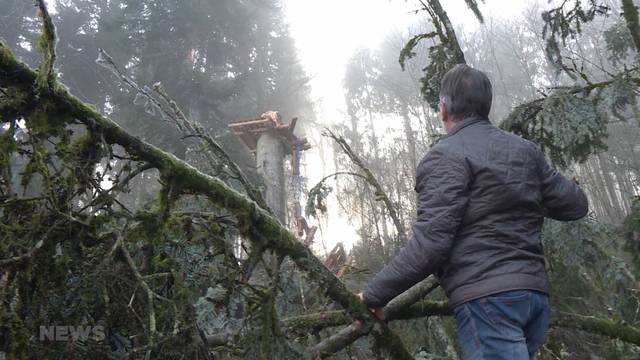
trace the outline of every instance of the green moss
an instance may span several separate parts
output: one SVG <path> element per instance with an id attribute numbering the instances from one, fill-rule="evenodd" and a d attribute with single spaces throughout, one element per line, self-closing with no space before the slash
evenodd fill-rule
<path id="1" fill-rule="evenodd" d="M 27 99 L 24 93 L 20 92 L 17 88 L 9 87 L 11 88 L 3 89 L 3 93 L 0 93 L 0 123 L 11 121 L 16 118 L 23 108 L 24 109 L 27 105 Z"/>
<path id="2" fill-rule="evenodd" d="M 262 359 L 272 359 L 276 355 L 278 346 L 282 345 L 281 342 L 284 337 L 280 328 L 275 305 L 275 296 L 269 288 L 262 293 L 260 305 L 258 305 L 260 309 L 260 315 L 261 329 L 258 340 L 260 344 L 260 354 Z"/>
<path id="3" fill-rule="evenodd" d="M 54 239 L 47 239 L 47 240 L 38 254 L 31 262 L 33 268 L 34 280 L 34 289 L 40 298 L 45 299 L 49 297 L 51 292 L 54 292 L 64 287 L 68 278 L 72 264 L 70 256 L 64 252 L 60 255 L 56 255 L 56 244 L 60 244 L 67 239 L 61 238 L 59 242 Z"/>
<path id="4" fill-rule="evenodd" d="M 599 318 L 583 316 L 570 316 L 561 315 L 554 319 L 552 325 L 583 330 L 595 334 L 606 336 L 615 339 L 619 339 L 632 344 L 640 345 L 640 330 L 630 326 L 623 321 L 617 320 L 611 320 Z"/>
<path id="5" fill-rule="evenodd" d="M 29 133 L 44 140 L 50 137 L 61 137 L 68 136 L 68 130 L 64 127 L 73 121 L 73 118 L 63 112 L 59 111 L 59 107 L 53 102 L 47 99 L 42 99 L 37 102 L 37 106 L 31 111 L 22 111 L 23 115 L 26 115 L 26 119 L 25 123 Z"/>
<path id="6" fill-rule="evenodd" d="M 64 159 L 73 168 L 73 174 L 70 174 L 74 181 L 74 185 L 77 185 L 80 192 L 92 187 L 90 180 L 94 175 L 96 166 L 104 156 L 105 150 L 103 149 L 101 140 L 98 134 L 92 131 L 88 131 L 70 144 L 71 145 L 60 146 L 58 156 Z M 113 199 L 110 194 L 101 193 L 96 201 L 96 205 L 108 204 L 113 203 Z"/>
<path id="7" fill-rule="evenodd" d="M 10 49 L 4 40 L 5 39 L 0 39 L 0 60 L 3 64 L 7 64 L 15 61 L 15 58 L 12 53 Z"/>
<path id="8" fill-rule="evenodd" d="M 169 271 L 175 267 L 175 261 L 165 253 L 161 252 L 153 257 L 152 262 L 154 272 L 164 272 Z"/>
<path id="9" fill-rule="evenodd" d="M 31 182 L 35 174 L 40 174 L 46 182 L 48 179 L 49 181 L 48 170 L 45 160 L 47 156 L 46 150 L 39 144 L 35 144 L 33 147 L 33 154 L 29 158 L 29 160 L 21 174 L 21 183 L 22 187 L 26 190 Z M 45 183 L 46 189 L 50 189 L 50 186 L 47 187 Z"/>
<path id="10" fill-rule="evenodd" d="M 0 322 L 0 334 L 2 334 L 3 340 L 0 346 L 2 346 L 2 350 L 7 353 L 9 359 L 28 359 L 29 349 L 28 342 L 29 332 L 20 318 L 15 311 L 10 311 L 2 314 L 2 318 Z"/>
<path id="11" fill-rule="evenodd" d="M 1 134 L 0 135 L 0 167 L 1 175 L 6 183 L 10 183 L 11 179 L 11 171 L 10 160 L 12 155 L 17 149 L 17 144 L 14 139 L 14 135 L 12 129 Z"/>
<path id="12" fill-rule="evenodd" d="M 36 83 L 38 85 L 39 91 L 53 91 L 56 78 L 53 68 L 56 59 L 55 48 L 56 43 L 55 28 L 46 6 L 42 0 L 37 0 L 43 22 L 42 31 L 37 43 L 39 49 L 42 55 L 42 60 L 39 68 L 39 72 Z"/>

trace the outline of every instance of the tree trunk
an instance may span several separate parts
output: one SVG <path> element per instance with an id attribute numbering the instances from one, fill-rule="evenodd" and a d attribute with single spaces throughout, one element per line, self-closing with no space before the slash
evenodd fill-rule
<path id="1" fill-rule="evenodd" d="M 286 223 L 286 217 L 285 213 L 286 209 L 284 170 L 285 149 L 281 138 L 275 132 L 265 132 L 258 139 L 256 152 L 257 164 L 257 171 L 263 177 L 266 188 L 264 191 L 264 197 L 267 204 L 273 211 L 275 216 L 279 219 L 282 224 Z"/>

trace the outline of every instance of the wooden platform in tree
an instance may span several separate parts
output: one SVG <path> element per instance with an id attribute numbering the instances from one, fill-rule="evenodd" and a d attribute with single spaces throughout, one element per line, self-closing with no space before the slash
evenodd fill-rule
<path id="1" fill-rule="evenodd" d="M 231 130 L 237 135 L 250 150 L 255 154 L 258 139 L 262 133 L 269 131 L 273 131 L 280 134 L 289 146 L 287 148 L 287 153 L 292 154 L 297 147 L 301 151 L 310 149 L 310 145 L 305 137 L 298 138 L 293 132 L 296 126 L 297 118 L 293 118 L 290 124 L 283 123 L 278 112 L 274 111 L 267 111 L 260 116 L 260 118 L 247 120 L 242 120 L 233 122 L 228 125 Z"/>

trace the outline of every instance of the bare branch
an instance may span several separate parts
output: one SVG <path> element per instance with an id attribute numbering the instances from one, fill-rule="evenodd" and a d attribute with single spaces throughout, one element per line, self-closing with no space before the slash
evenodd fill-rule
<path id="1" fill-rule="evenodd" d="M 244 173 L 223 148 L 218 144 L 207 130 L 196 120 L 189 119 L 174 100 L 170 97 L 160 82 L 154 84 L 153 89 L 168 105 L 171 110 L 167 110 L 166 107 L 151 94 L 147 86 L 142 87 L 120 69 L 108 53 L 102 49 L 99 49 L 99 56 L 96 62 L 111 71 L 122 81 L 147 99 L 155 107 L 165 115 L 178 130 L 182 132 L 185 138 L 191 137 L 195 137 L 199 139 L 204 147 L 215 159 L 221 160 L 224 165 L 230 169 L 235 179 L 237 179 L 245 189 L 250 198 L 255 201 L 262 207 L 270 211 L 260 192 L 252 185 Z"/>
<path id="2" fill-rule="evenodd" d="M 376 200 L 380 200 L 384 203 L 395 226 L 401 243 L 404 244 L 407 242 L 407 238 L 405 229 L 397 214 L 396 208 L 393 204 L 381 185 L 371 171 L 358 156 L 343 137 L 335 134 L 329 129 L 325 128 L 323 135 L 330 137 L 336 141 L 353 162 L 355 164 L 362 170 L 365 175 L 366 180 L 375 190 Z"/>
<path id="3" fill-rule="evenodd" d="M 129 172 L 125 178 L 121 180 L 118 181 L 114 186 L 107 190 L 106 191 L 107 193 L 117 189 L 119 190 L 124 188 L 128 182 L 132 180 L 134 178 L 141 173 L 145 171 L 153 168 L 152 164 L 146 163 Z"/>
<path id="4" fill-rule="evenodd" d="M 171 301 L 170 300 L 154 292 L 148 285 L 144 278 L 140 273 L 124 243 L 120 233 L 117 237 L 115 244 L 112 250 L 112 253 L 120 252 L 124 258 L 125 262 L 136 279 L 139 285 L 145 292 L 147 296 L 148 318 L 148 329 L 149 333 L 148 348 L 145 359 L 149 359 L 157 334 L 156 315 L 155 317 L 154 299 L 156 298 L 167 301 Z"/>
<path id="5" fill-rule="evenodd" d="M 341 330 L 337 333 L 330 337 L 325 339 L 319 343 L 312 347 L 307 349 L 307 351 L 312 359 L 321 358 L 325 358 L 333 354 L 346 347 L 362 336 L 366 334 L 360 322 L 354 322 Z"/>

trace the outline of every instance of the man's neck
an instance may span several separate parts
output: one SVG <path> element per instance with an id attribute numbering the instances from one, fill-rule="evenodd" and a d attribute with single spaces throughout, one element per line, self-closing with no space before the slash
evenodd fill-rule
<path id="1" fill-rule="evenodd" d="M 460 120 L 450 121 L 443 121 L 443 125 L 445 128 L 447 136 L 448 135 L 455 131 L 461 126 L 466 126 L 463 124 L 466 124 L 475 120 L 482 120 L 485 118 L 483 118 L 476 116 L 472 116 L 470 117 L 464 118 Z M 485 119 L 486 120 L 488 121 L 488 119 Z"/>
<path id="2" fill-rule="evenodd" d="M 451 119 L 450 120 L 444 121 L 443 120 L 443 125 L 445 129 L 446 133 L 448 133 L 454 129 L 457 124 L 457 123 L 455 120 Z"/>

